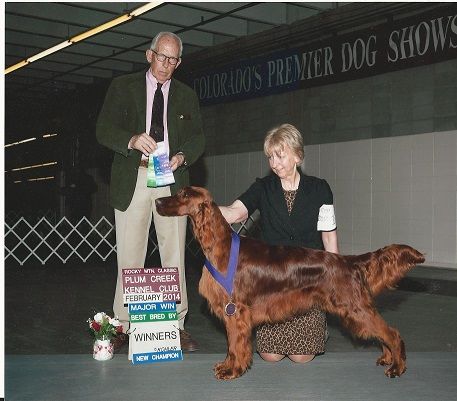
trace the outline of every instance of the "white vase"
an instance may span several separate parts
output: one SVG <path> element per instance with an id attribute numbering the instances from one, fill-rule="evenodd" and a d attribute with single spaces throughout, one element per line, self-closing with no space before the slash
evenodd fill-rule
<path id="1" fill-rule="evenodd" d="M 109 339 L 96 339 L 94 343 L 93 350 L 93 358 L 96 360 L 100 361 L 104 361 L 109 360 L 113 358 L 114 350 L 114 349 L 113 345 Z"/>

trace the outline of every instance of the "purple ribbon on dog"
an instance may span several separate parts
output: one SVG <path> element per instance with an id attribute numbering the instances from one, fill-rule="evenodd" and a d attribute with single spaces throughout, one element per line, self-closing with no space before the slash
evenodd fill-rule
<path id="1" fill-rule="evenodd" d="M 205 266 L 216 281 L 226 290 L 230 297 L 232 296 L 233 288 L 234 277 L 236 272 L 236 268 L 238 260 L 240 241 L 239 235 L 232 230 L 232 237 L 231 246 L 228 265 L 227 272 L 225 276 L 218 271 L 209 261 L 207 258 L 205 261 Z M 236 311 L 235 303 L 234 305 L 231 301 L 226 305 L 225 310 L 226 314 L 230 316 L 234 314 Z"/>

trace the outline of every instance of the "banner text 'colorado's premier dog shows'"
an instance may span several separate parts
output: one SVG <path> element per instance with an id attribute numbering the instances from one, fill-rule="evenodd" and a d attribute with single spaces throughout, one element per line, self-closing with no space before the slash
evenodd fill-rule
<path id="1" fill-rule="evenodd" d="M 374 26 L 370 28 L 339 36 L 328 37 L 324 40 L 309 44 L 302 48 L 289 49 L 264 56 L 230 64 L 216 70 L 211 70 L 192 77 L 191 84 L 197 93 L 202 104 L 212 104 L 262 96 L 315 86 L 350 80 L 446 60 L 457 57 L 457 5 L 453 3 L 420 15 Z"/>

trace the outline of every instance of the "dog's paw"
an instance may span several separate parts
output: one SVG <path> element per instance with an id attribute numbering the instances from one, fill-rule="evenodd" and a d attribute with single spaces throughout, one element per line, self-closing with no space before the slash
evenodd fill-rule
<path id="1" fill-rule="evenodd" d="M 406 370 L 406 366 L 401 367 L 397 365 L 393 365 L 385 371 L 385 375 L 390 378 L 400 377 Z"/>
<path id="2" fill-rule="evenodd" d="M 237 369 L 232 366 L 229 365 L 224 362 L 220 362 L 222 363 L 217 363 L 214 367 L 214 373 L 216 378 L 222 380 L 229 380 L 234 379 L 241 376 L 244 373 L 240 370 L 242 369 Z"/>
<path id="3" fill-rule="evenodd" d="M 385 366 L 390 366 L 392 363 L 393 362 L 391 356 L 388 356 L 382 355 L 377 359 L 376 364 L 378 366 L 380 365 Z"/>
<path id="4" fill-rule="evenodd" d="M 227 380 L 232 378 L 232 369 L 224 362 L 220 362 L 222 363 L 217 363 L 214 367 L 214 373 L 216 378 L 222 380 Z"/>

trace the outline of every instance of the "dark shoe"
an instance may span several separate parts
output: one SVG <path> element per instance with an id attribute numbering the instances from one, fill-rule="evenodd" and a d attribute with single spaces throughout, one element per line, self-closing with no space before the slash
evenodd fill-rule
<path id="1" fill-rule="evenodd" d="M 112 343 L 114 348 L 114 352 L 116 352 L 122 348 L 125 345 L 129 343 L 129 337 L 127 334 L 123 333 L 119 333 L 117 336 L 112 339 Z"/>
<path id="2" fill-rule="evenodd" d="M 187 332 L 184 330 L 179 329 L 180 335 L 180 339 L 181 347 L 182 351 L 191 352 L 193 352 L 198 350 L 198 345 L 196 341 L 192 339 L 191 335 Z"/>

